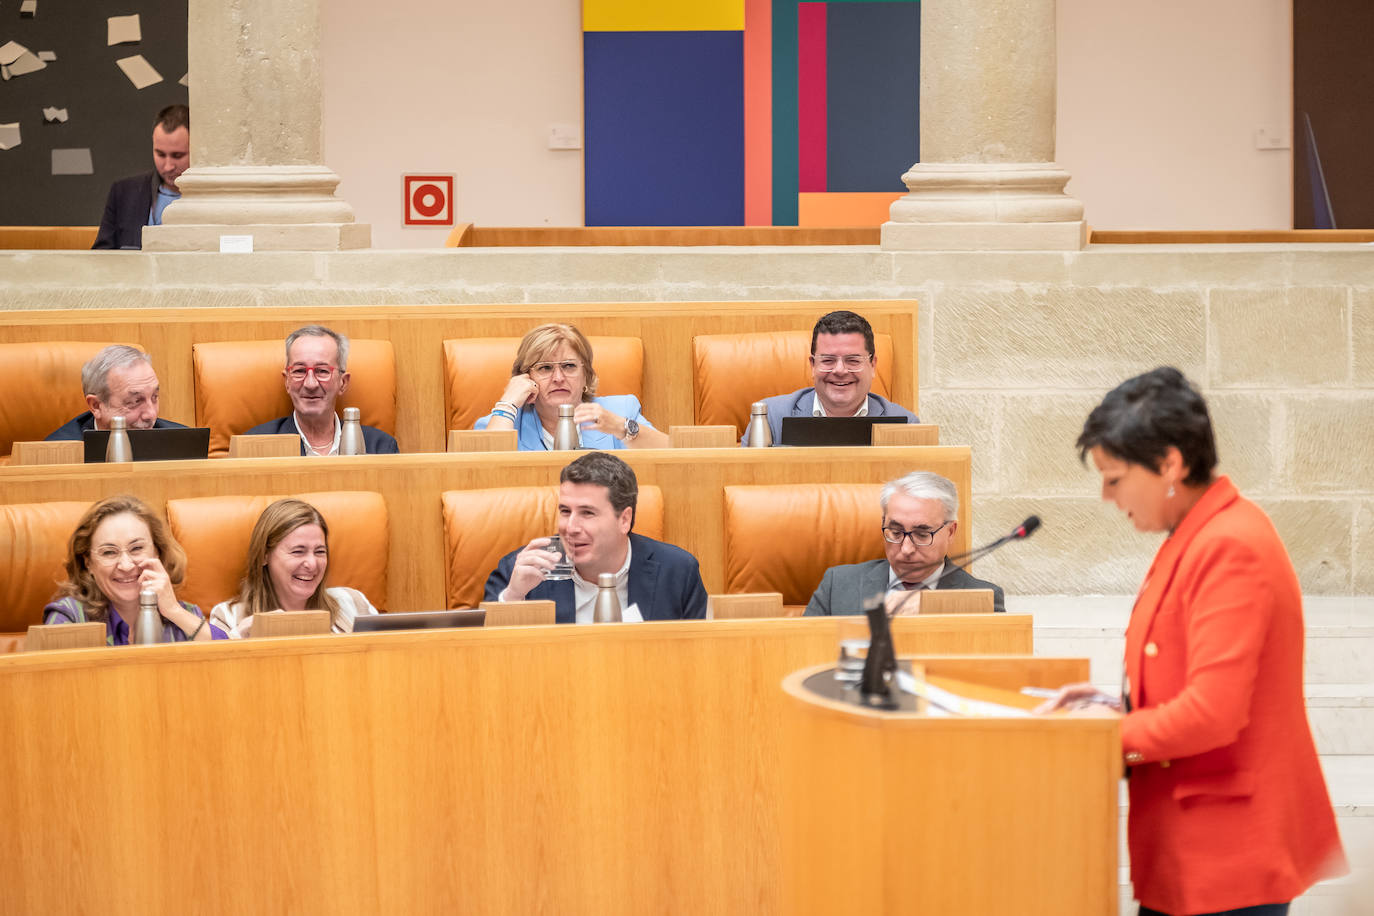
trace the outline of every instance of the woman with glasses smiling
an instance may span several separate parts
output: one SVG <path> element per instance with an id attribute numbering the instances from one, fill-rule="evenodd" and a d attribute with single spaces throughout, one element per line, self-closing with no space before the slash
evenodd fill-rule
<path id="1" fill-rule="evenodd" d="M 640 411 L 640 402 L 632 395 L 596 396 L 597 377 L 592 364 L 592 349 L 586 337 L 573 326 L 562 324 L 546 324 L 529 331 L 520 343 L 507 387 L 489 415 L 476 421 L 475 429 L 516 429 L 518 450 L 552 449 L 559 405 L 576 404 L 574 418 L 578 426 L 581 447 L 589 449 L 667 448 L 669 437 L 653 427 Z"/>
<path id="2" fill-rule="evenodd" d="M 223 639 L 228 635 L 208 623 L 198 607 L 178 600 L 173 589 L 185 579 L 186 553 L 172 537 L 164 522 L 134 496 L 113 496 L 95 503 L 83 516 L 71 537 L 65 566 L 68 578 L 59 585 L 58 596 L 44 608 L 44 623 L 50 625 L 93 621 L 107 623 L 107 645 L 127 645 L 139 610 L 139 595 L 144 588 L 156 591 L 163 628 L 162 642 Z"/>

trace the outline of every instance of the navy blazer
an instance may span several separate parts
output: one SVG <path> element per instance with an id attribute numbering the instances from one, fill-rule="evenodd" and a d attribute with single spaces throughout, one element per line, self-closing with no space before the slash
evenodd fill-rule
<path id="1" fill-rule="evenodd" d="M 111 186 L 93 249 L 141 249 L 141 230 L 148 224 L 153 204 L 160 182 L 157 172 L 154 170 L 115 181 Z"/>
<path id="2" fill-rule="evenodd" d="M 767 409 L 767 418 L 774 445 L 781 443 L 782 421 L 783 417 L 813 417 L 815 397 L 815 387 L 807 387 L 787 394 L 774 396 L 764 399 Z M 907 423 L 919 423 L 919 418 L 908 410 L 871 392 L 867 395 L 868 416 L 898 416 L 905 417 Z"/>
<path id="3" fill-rule="evenodd" d="M 45 437 L 45 441 L 73 440 L 82 441 L 84 431 L 94 429 L 93 414 L 88 410 L 69 421 Z M 154 428 L 187 428 L 183 425 L 160 417 L 154 422 Z"/>
<path id="4" fill-rule="evenodd" d="M 706 613 L 707 597 L 696 558 L 682 548 L 633 533 L 629 534 L 631 549 L 631 560 L 627 583 L 629 604 L 637 605 L 644 620 L 703 619 Z M 575 589 L 571 580 L 545 580 L 526 595 L 526 600 L 552 600 L 556 603 L 556 623 L 575 623 Z M 509 582 L 516 558 L 523 546 L 503 556 L 486 582 L 484 600 L 496 601 Z"/>
<path id="5" fill-rule="evenodd" d="M 399 449 L 395 438 L 381 430 L 362 424 L 361 428 L 363 435 L 366 454 L 399 454 Z M 264 435 L 281 434 L 300 435 L 292 414 L 263 424 L 246 431 L 245 435 Z M 305 443 L 302 439 L 300 453 L 303 457 L 307 454 Z"/>

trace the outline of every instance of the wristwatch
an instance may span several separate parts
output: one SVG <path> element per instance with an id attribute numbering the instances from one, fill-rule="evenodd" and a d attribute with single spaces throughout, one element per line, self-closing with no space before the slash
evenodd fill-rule
<path id="1" fill-rule="evenodd" d="M 640 425 L 633 419 L 627 419 L 625 422 L 625 428 L 622 440 L 627 442 L 632 440 L 637 437 L 640 431 Z"/>

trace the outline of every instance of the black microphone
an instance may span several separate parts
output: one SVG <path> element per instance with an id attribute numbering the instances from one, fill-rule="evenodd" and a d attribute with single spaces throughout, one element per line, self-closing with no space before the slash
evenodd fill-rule
<path id="1" fill-rule="evenodd" d="M 1011 534 L 1011 539 L 1024 539 L 1034 533 L 1041 525 L 1041 519 L 1036 515 L 1032 515 L 1022 522 Z"/>
<path id="2" fill-rule="evenodd" d="M 934 588 L 942 578 L 957 569 L 962 570 L 971 563 L 986 556 L 1012 541 L 1025 539 L 1041 527 L 1042 522 L 1038 515 L 1032 515 L 1027 518 L 1010 533 L 978 548 L 954 556 L 941 559 L 938 563 L 928 564 L 925 569 L 933 569 L 938 565 L 948 564 L 935 578 L 927 588 Z M 959 564 L 954 561 L 964 561 Z"/>

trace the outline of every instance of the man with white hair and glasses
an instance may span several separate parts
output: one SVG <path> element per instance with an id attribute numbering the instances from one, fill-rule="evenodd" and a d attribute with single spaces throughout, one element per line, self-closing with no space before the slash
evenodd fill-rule
<path id="1" fill-rule="evenodd" d="M 935 589 L 992 589 L 995 612 L 1005 611 L 1003 590 L 994 584 L 976 578 L 947 560 L 948 545 L 957 528 L 958 496 L 953 482 L 932 472 L 914 472 L 884 485 L 880 498 L 883 515 L 881 531 L 886 557 L 862 563 L 836 566 L 827 570 L 806 608 L 807 616 L 859 614 L 866 599 L 889 591 Z"/>
<path id="2" fill-rule="evenodd" d="M 83 366 L 81 378 L 83 392 L 89 409 L 61 426 L 46 437 L 46 441 L 69 440 L 82 440 L 85 430 L 108 430 L 111 417 L 123 416 L 129 429 L 184 428 L 182 424 L 159 418 L 160 383 L 147 354 L 135 347 L 117 344 L 105 347 Z"/>

